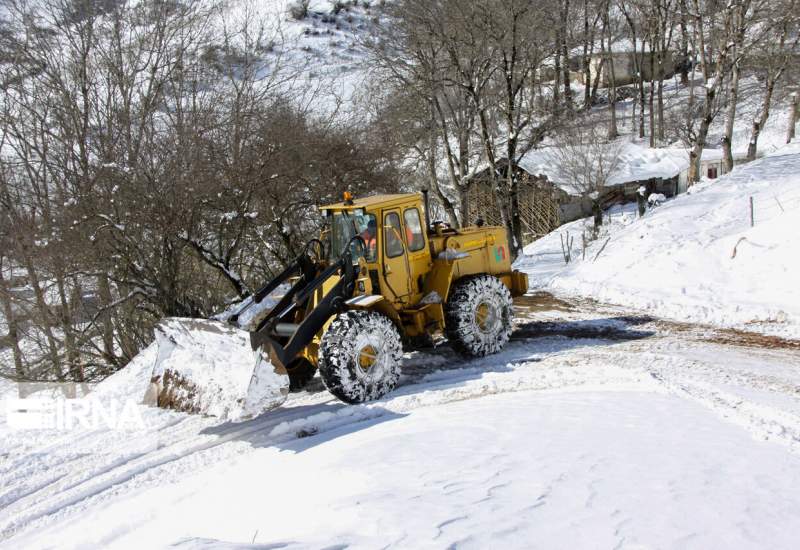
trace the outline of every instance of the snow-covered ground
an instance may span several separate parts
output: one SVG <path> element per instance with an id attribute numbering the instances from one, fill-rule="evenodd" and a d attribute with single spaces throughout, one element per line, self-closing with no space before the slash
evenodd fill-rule
<path id="1" fill-rule="evenodd" d="M 406 356 L 401 387 L 384 399 L 364 406 L 347 406 L 333 399 L 316 379 L 308 391 L 291 395 L 285 407 L 247 422 L 235 424 L 138 406 L 144 426 L 125 430 L 17 431 L 0 417 L 0 535 L 3 548 L 179 548 L 460 547 L 520 547 L 794 548 L 794 526 L 800 525 L 800 352 L 796 349 L 745 347 L 736 334 L 668 323 L 614 308 L 538 294 L 518 301 L 518 327 L 505 352 L 475 361 L 457 360 L 447 348 Z M 154 359 L 153 349 L 99 386 L 98 393 L 103 400 L 143 394 Z"/>
<path id="2" fill-rule="evenodd" d="M 582 248 L 583 234 L 590 235 L 590 220 L 581 220 L 568 224 L 528 246 L 516 265 L 529 273 L 532 287 L 569 295 L 578 295 L 639 309 L 661 317 L 757 330 L 796 338 L 800 337 L 800 215 L 800 142 L 796 141 L 757 161 L 736 167 L 732 173 L 717 180 L 706 181 L 692 188 L 690 192 L 649 211 L 644 217 L 638 218 L 633 205 L 612 210 L 600 235 L 588 245 L 584 256 Z M 567 266 L 562 255 L 561 236 L 574 237 L 573 261 Z M 751 228 L 750 200 L 753 204 L 754 224 Z"/>
<path id="3" fill-rule="evenodd" d="M 294 99 L 303 106 L 312 106 L 315 113 L 331 113 L 341 110 L 349 112 L 367 91 L 367 54 L 362 43 L 382 16 L 384 2 L 338 2 L 334 0 L 309 0 L 306 15 L 299 17 L 294 15 L 300 2 L 296 0 L 229 0 L 222 10 L 221 15 L 215 22 L 219 28 L 238 29 L 248 25 L 259 27 L 272 43 L 272 51 L 264 59 L 269 64 L 274 64 L 288 74 L 282 77 L 289 80 Z M 292 72 L 297 79 L 288 77 Z"/>

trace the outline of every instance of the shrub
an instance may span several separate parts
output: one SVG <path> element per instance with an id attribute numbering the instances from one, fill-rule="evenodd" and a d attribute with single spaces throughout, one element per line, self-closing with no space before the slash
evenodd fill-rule
<path id="1" fill-rule="evenodd" d="M 297 20 L 301 20 L 305 19 L 308 15 L 309 5 L 310 0 L 296 0 L 289 3 L 287 9 L 289 14 L 292 19 Z"/>

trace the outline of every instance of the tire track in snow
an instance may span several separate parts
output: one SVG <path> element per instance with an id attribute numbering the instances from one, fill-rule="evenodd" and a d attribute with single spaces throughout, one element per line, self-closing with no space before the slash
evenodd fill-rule
<path id="1" fill-rule="evenodd" d="M 501 370 L 496 366 L 474 366 L 442 372 L 435 372 L 417 383 L 402 387 L 387 399 L 363 405 L 330 404 L 331 399 L 325 396 L 326 402 L 313 405 L 298 405 L 247 423 L 246 427 L 227 430 L 224 425 L 207 424 L 206 428 L 222 428 L 220 435 L 196 435 L 149 453 L 111 465 L 105 464 L 88 469 L 45 485 L 16 500 L 0 513 L 0 537 L 6 538 L 24 529 L 33 527 L 50 515 L 67 513 L 78 504 L 88 505 L 135 487 L 139 489 L 159 483 L 177 474 L 185 473 L 252 450 L 257 447 L 284 444 L 298 438 L 298 432 L 318 434 L 360 423 L 377 420 L 388 415 L 406 414 L 416 409 L 502 393 L 539 390 L 594 389 L 611 385 L 616 388 L 655 390 L 644 370 L 634 375 L 613 365 L 598 368 L 590 379 L 576 371 L 575 366 L 586 365 L 592 355 L 583 352 L 578 358 L 573 352 L 570 357 L 558 353 L 533 364 L 528 359 L 518 363 L 508 363 Z M 517 377 L 508 376 L 510 370 Z M 238 440 L 250 440 L 249 444 Z"/>

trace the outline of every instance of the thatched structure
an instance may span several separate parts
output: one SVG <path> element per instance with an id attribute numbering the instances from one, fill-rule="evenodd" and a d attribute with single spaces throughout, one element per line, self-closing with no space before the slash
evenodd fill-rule
<path id="1" fill-rule="evenodd" d="M 556 187 L 543 176 L 534 176 L 515 166 L 515 176 L 518 180 L 519 190 L 519 207 L 523 230 L 523 244 L 527 244 L 550 232 L 562 224 L 559 205 L 566 197 L 566 193 Z M 500 208 L 487 169 L 475 175 L 467 184 L 466 193 L 466 220 L 471 223 L 480 218 L 490 225 L 503 225 Z"/>

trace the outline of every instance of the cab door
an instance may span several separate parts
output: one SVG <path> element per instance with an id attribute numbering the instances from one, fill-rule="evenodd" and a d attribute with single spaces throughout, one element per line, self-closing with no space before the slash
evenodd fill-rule
<path id="1" fill-rule="evenodd" d="M 383 211 L 382 229 L 383 235 L 383 279 L 388 291 L 383 293 L 387 298 L 407 302 L 411 293 L 411 284 L 408 253 L 403 237 L 404 233 L 401 214 L 399 209 Z"/>

